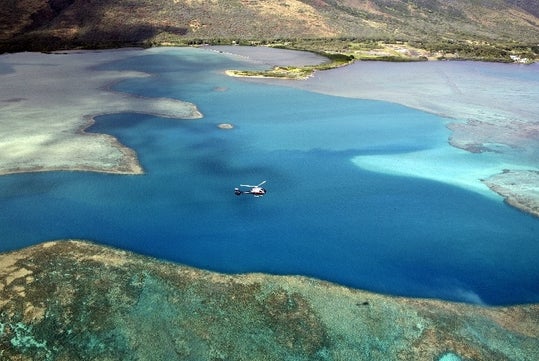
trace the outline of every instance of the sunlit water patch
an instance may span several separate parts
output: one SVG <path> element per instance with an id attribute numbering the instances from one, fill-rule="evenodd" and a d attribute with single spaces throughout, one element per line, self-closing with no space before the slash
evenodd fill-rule
<path id="1" fill-rule="evenodd" d="M 431 180 L 373 172 L 357 166 L 357 157 L 384 157 L 449 149 L 444 119 L 395 104 L 327 96 L 294 89 L 248 83 L 222 75 L 224 69 L 248 65 L 228 56 L 189 49 L 151 52 L 107 67 L 151 72 L 154 77 L 121 82 L 115 89 L 145 96 L 168 96 L 195 103 L 205 117 L 197 120 L 164 119 L 138 114 L 119 114 L 99 117 L 89 131 L 114 135 L 136 151 L 147 174 L 134 176 L 73 172 L 23 174 L 0 177 L 1 250 L 14 249 L 50 239 L 83 238 L 190 265 L 225 272 L 262 272 L 313 276 L 350 286 L 386 293 L 493 304 L 535 302 L 539 301 L 538 220 L 505 205 L 500 199 Z M 266 197 L 234 196 L 233 189 L 241 183 L 255 184 L 266 179 Z M 222 130 L 217 124 L 232 123 L 234 129 Z"/>

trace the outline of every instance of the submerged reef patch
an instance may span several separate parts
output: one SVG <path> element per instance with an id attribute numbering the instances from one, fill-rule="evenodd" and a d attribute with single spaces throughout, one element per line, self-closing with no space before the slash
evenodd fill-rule
<path id="1" fill-rule="evenodd" d="M 16 173 L 61 170 L 75 170 L 127 174 L 144 173 L 135 152 L 110 135 L 85 132 L 94 122 L 94 117 L 105 114 L 128 113 L 139 113 L 177 119 L 199 119 L 202 115 L 194 104 L 176 99 L 159 97 L 144 97 L 113 91 L 111 86 L 123 80 L 149 77 L 149 74 L 132 71 L 113 71 L 99 70 L 100 65 L 140 54 L 140 50 L 99 52 L 76 52 L 52 55 L 32 53 L 23 53 L 3 55 L 0 61 L 12 65 L 16 72 L 0 76 L 10 86 L 0 87 L 0 103 L 4 103 L 0 115 L 0 175 Z"/>
<path id="2" fill-rule="evenodd" d="M 0 358 L 27 360 L 93 359 L 108 360 L 298 360 L 490 360 L 536 360 L 539 337 L 539 305 L 491 308 L 430 300 L 390 297 L 347 288 L 303 277 L 272 276 L 260 274 L 224 275 L 165 262 L 81 241 L 56 241 L 9 253 L 0 254 L 0 282 Z"/>
<path id="3" fill-rule="evenodd" d="M 227 130 L 232 129 L 235 127 L 232 124 L 228 123 L 220 123 L 218 126 L 218 128 Z"/>

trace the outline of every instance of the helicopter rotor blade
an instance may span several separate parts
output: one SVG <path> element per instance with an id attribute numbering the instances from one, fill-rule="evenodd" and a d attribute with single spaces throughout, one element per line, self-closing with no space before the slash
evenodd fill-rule
<path id="1" fill-rule="evenodd" d="M 260 184 L 256 185 L 240 184 L 241 187 L 249 187 L 253 188 L 255 187 L 259 187 L 267 182 L 265 181 L 261 182 Z"/>

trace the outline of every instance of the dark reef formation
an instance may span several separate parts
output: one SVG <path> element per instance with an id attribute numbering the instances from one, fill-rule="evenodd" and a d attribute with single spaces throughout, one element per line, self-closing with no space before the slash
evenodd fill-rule
<path id="1" fill-rule="evenodd" d="M 0 254 L 0 360 L 355 360 L 537 360 L 539 353 L 539 305 L 492 308 L 430 300 L 390 297 L 347 288 L 307 278 L 261 275 L 224 275 L 159 261 L 126 252 L 79 241 L 56 241 L 9 253 Z"/>

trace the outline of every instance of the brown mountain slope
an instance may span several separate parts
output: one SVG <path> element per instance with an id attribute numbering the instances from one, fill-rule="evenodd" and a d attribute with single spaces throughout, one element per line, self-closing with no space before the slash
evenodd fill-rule
<path id="1" fill-rule="evenodd" d="M 539 4 L 537 0 L 505 1 L 501 0 L 485 1 L 480 0 L 462 1 L 422 0 L 407 1 L 403 0 L 369 0 L 365 1 L 351 0 L 308 0 L 304 2 L 318 6 L 323 3 L 328 5 L 320 7 L 322 12 L 333 14 L 336 8 L 342 13 L 334 15 L 337 27 L 347 25 L 339 30 L 346 34 L 357 34 L 363 31 L 360 25 L 382 30 L 387 34 L 406 39 L 413 39 L 440 36 L 448 38 L 479 38 L 493 40 L 516 40 L 533 41 L 538 39 L 539 20 L 532 10 L 537 13 Z M 343 20 L 343 13 L 348 15 L 346 24 Z"/>
<path id="2" fill-rule="evenodd" d="M 539 0 L 456 0 L 451 2 L 440 0 L 294 0 L 167 0 L 8 0 L 0 9 L 0 48 L 6 50 L 41 50 L 77 47 L 103 47 L 133 45 L 149 45 L 169 41 L 250 39 L 263 40 L 305 38 L 322 38 L 353 37 L 367 39 L 401 39 L 408 40 L 457 39 L 471 39 L 493 41 L 513 41 L 536 44 L 539 39 Z"/>

